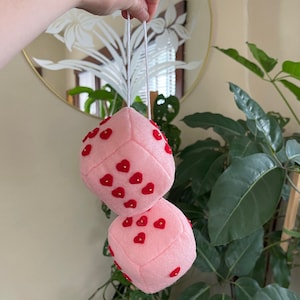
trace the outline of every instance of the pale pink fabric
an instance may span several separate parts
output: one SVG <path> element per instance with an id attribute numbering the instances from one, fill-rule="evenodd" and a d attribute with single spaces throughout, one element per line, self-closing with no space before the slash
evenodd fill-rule
<path id="1" fill-rule="evenodd" d="M 171 285 L 187 272 L 193 263 L 196 257 L 196 247 L 193 232 L 190 223 L 183 213 L 175 206 L 165 199 L 161 198 L 151 209 L 141 214 L 131 217 L 118 217 L 114 220 L 109 229 L 108 239 L 111 253 L 117 266 L 130 281 L 138 288 L 147 293 L 155 293 Z"/>
<path id="2" fill-rule="evenodd" d="M 178 208 L 162 197 L 168 192 L 174 181 L 175 165 L 171 149 L 166 139 L 155 123 L 147 119 L 133 109 L 126 107 L 111 117 L 104 120 L 95 128 L 87 134 L 83 140 L 80 159 L 80 170 L 82 178 L 89 189 L 114 212 L 119 216 L 114 220 L 109 229 L 108 237 L 110 249 L 116 265 L 134 285 L 146 293 L 155 293 L 171 285 L 187 272 L 196 258 L 196 247 L 193 233 L 190 223 L 184 215 Z"/>
<path id="3" fill-rule="evenodd" d="M 118 215 L 129 216 L 141 213 L 153 206 L 170 188 L 174 179 L 175 165 L 171 149 L 164 136 L 153 122 L 144 117 L 133 109 L 126 107 L 111 117 L 101 122 L 100 126 L 88 133 L 84 140 L 80 160 L 80 171 L 83 180 L 91 191 L 110 208 Z"/>

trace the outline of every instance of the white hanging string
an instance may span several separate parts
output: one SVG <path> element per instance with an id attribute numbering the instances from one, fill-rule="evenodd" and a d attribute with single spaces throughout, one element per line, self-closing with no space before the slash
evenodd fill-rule
<path id="1" fill-rule="evenodd" d="M 151 103 L 150 99 L 149 82 L 149 76 L 148 57 L 148 42 L 147 29 L 147 25 L 145 20 L 143 23 L 144 33 L 144 37 L 145 55 L 145 65 L 146 91 L 146 96 L 148 111 L 148 119 L 150 120 L 152 119 L 151 112 Z"/>
<path id="2" fill-rule="evenodd" d="M 131 105 L 131 28 L 130 15 L 131 14 L 127 13 L 127 104 L 129 108 Z"/>
<path id="3" fill-rule="evenodd" d="M 130 16 L 131 15 L 127 14 L 127 103 L 128 107 L 130 107 L 132 103 L 131 94 L 131 25 L 131 21 Z M 149 121 L 152 118 L 151 111 L 150 90 L 149 92 L 149 77 L 148 56 L 148 45 L 147 26 L 146 21 L 143 22 L 144 36 L 145 60 L 145 68 L 146 90 L 146 102 L 148 110 L 148 117 Z"/>

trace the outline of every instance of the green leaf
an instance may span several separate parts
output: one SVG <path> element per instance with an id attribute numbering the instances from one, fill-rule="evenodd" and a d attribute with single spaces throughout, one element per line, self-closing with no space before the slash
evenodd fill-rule
<path id="1" fill-rule="evenodd" d="M 220 114 L 217 114 L 208 112 L 200 113 L 199 112 L 191 115 L 189 115 L 183 118 L 183 122 L 188 126 L 192 128 L 201 128 L 205 129 L 212 128 L 217 128 L 221 129 L 234 136 L 237 135 L 243 135 L 245 134 L 245 130 L 243 126 L 239 123 L 235 121 Z"/>
<path id="2" fill-rule="evenodd" d="M 103 211 L 106 216 L 106 217 L 108 220 L 111 216 L 111 211 L 107 205 L 103 202 L 102 202 L 101 206 L 101 210 Z"/>
<path id="3" fill-rule="evenodd" d="M 158 95 L 154 103 L 153 108 L 153 118 L 158 125 L 160 125 L 162 121 L 170 123 L 176 117 L 178 113 L 180 108 L 180 104 L 178 98 L 175 96 L 163 97 L 165 96 L 161 94 L 159 95 Z"/>
<path id="4" fill-rule="evenodd" d="M 251 43 L 247 43 L 248 47 L 251 52 L 253 56 L 259 63 L 266 72 L 268 73 L 274 69 L 274 68 L 277 64 L 277 59 L 272 58 L 267 55 L 264 51 L 258 48 L 255 44 Z"/>
<path id="5" fill-rule="evenodd" d="M 210 139 L 212 138 L 208 138 L 204 140 L 199 140 L 192 144 L 186 147 L 180 152 L 179 156 L 181 159 L 185 159 L 185 157 L 187 157 L 193 154 L 201 154 L 201 152 L 205 150 L 209 150 L 213 151 L 218 150 L 221 148 L 220 142 L 216 140 Z"/>
<path id="6" fill-rule="evenodd" d="M 284 253 L 281 247 L 277 245 L 277 246 L 272 247 L 270 253 L 270 267 L 271 265 L 274 281 L 275 282 L 279 284 L 279 285 L 283 287 L 288 288 L 290 283 L 290 276 L 291 276 L 290 272 L 290 268 L 288 264 L 287 255 L 288 254 Z"/>
<path id="7" fill-rule="evenodd" d="M 223 154 L 219 156 L 213 161 L 212 161 L 201 180 L 197 181 L 198 180 L 193 180 L 193 190 L 195 191 L 197 195 L 203 195 L 211 191 L 214 185 L 221 174 L 223 173 L 224 169 L 224 165 L 227 158 L 227 154 Z"/>
<path id="8" fill-rule="evenodd" d="M 261 255 L 257 261 L 255 267 L 248 276 L 256 280 L 260 286 L 263 286 L 265 283 L 266 272 L 268 269 L 268 265 L 269 257 L 268 253 L 264 252 L 262 252 Z"/>
<path id="9" fill-rule="evenodd" d="M 232 141 L 229 146 L 229 153 L 231 157 L 232 158 L 245 157 L 249 155 L 261 152 L 259 147 L 258 147 L 257 143 L 252 140 L 247 136 L 236 136 Z"/>
<path id="10" fill-rule="evenodd" d="M 284 61 L 282 65 L 282 71 L 299 80 L 300 80 L 300 62 L 286 61 Z"/>
<path id="11" fill-rule="evenodd" d="M 262 78 L 264 77 L 264 73 L 258 65 L 244 57 L 240 55 L 238 51 L 234 49 L 231 48 L 227 49 L 222 49 L 218 47 L 215 47 L 215 49 L 216 49 L 232 58 L 233 59 L 237 62 L 239 63 L 258 76 Z"/>
<path id="12" fill-rule="evenodd" d="M 181 292 L 178 298 L 178 300 L 209 300 L 209 298 L 210 286 L 206 283 L 202 282 L 198 282 L 194 284 L 185 289 L 183 292 Z"/>
<path id="13" fill-rule="evenodd" d="M 300 231 L 290 230 L 289 230 L 285 228 L 283 228 L 283 232 L 284 232 L 288 235 L 295 238 L 299 239 L 300 237 Z"/>
<path id="14" fill-rule="evenodd" d="M 251 278 L 243 277 L 244 278 L 240 278 L 234 283 L 235 285 L 235 291 L 237 300 L 252 300 L 254 295 L 256 294 L 256 292 L 260 290 L 260 286 L 259 285 L 255 280 Z"/>
<path id="15" fill-rule="evenodd" d="M 111 257 L 111 252 L 110 254 L 108 240 L 106 237 L 106 239 L 103 246 L 102 252 L 103 256 L 110 257 Z"/>
<path id="16" fill-rule="evenodd" d="M 192 182 L 193 192 L 197 192 L 201 186 L 202 181 L 205 176 L 211 165 L 222 153 L 205 149 L 199 154 L 194 154 L 190 155 L 180 162 L 176 169 L 175 180 L 175 186 L 191 181 Z"/>
<path id="17" fill-rule="evenodd" d="M 287 80 L 282 80 L 284 79 L 278 81 L 280 82 L 291 92 L 296 96 L 297 100 L 300 100 L 300 87 L 291 82 Z"/>
<path id="18" fill-rule="evenodd" d="M 264 231 L 261 227 L 260 229 L 256 231 L 252 234 L 244 238 L 236 240 L 230 243 L 226 251 L 225 256 L 225 262 L 229 269 L 229 274 L 227 275 L 234 276 L 238 276 L 238 277 L 247 275 L 254 267 L 263 250 L 263 239 Z"/>
<path id="19" fill-rule="evenodd" d="M 145 116 L 147 115 L 147 107 L 144 103 L 138 102 L 133 102 L 131 106 L 133 108 L 138 112 Z"/>
<path id="20" fill-rule="evenodd" d="M 219 178 L 212 191 L 210 199 L 208 203 L 209 212 L 208 217 L 208 225 L 209 233 L 212 243 L 219 245 L 226 244 L 233 240 L 240 239 L 250 234 L 259 228 L 270 219 L 274 212 L 278 203 L 285 177 L 285 171 L 276 165 L 272 159 L 267 155 L 262 153 L 258 153 L 241 159 L 235 159 L 232 163 Z"/>
<path id="21" fill-rule="evenodd" d="M 217 294 L 210 298 L 210 300 L 231 300 L 234 299 L 225 294 Z"/>
<path id="22" fill-rule="evenodd" d="M 151 295 L 147 294 L 146 294 L 143 292 L 139 290 L 132 290 L 134 291 L 130 291 L 130 300 L 142 300 L 140 299 L 147 300 L 151 300 L 153 299 Z"/>
<path id="23" fill-rule="evenodd" d="M 271 284 L 257 292 L 254 297 L 253 300 L 300 300 L 300 297 L 296 295 L 293 291 L 283 288 L 276 284 Z"/>
<path id="24" fill-rule="evenodd" d="M 282 132 L 280 127 L 276 120 L 264 112 L 262 108 L 258 104 L 258 103 L 251 99 L 249 95 L 238 86 L 230 82 L 230 89 L 234 94 L 234 98 L 239 109 L 243 111 L 249 120 L 254 120 L 256 124 L 257 129 L 262 133 L 266 141 L 275 152 L 279 151 L 283 145 L 283 141 Z"/>
<path id="25" fill-rule="evenodd" d="M 83 93 L 87 93 L 89 94 L 95 91 L 92 88 L 88 87 L 80 86 L 76 86 L 76 87 L 69 90 L 68 93 L 68 94 L 73 96 L 79 94 Z"/>
<path id="26" fill-rule="evenodd" d="M 125 286 L 130 286 L 131 284 L 131 282 L 130 282 L 126 279 L 121 271 L 114 266 L 113 267 L 111 277 L 111 281 L 116 281 Z"/>
<path id="27" fill-rule="evenodd" d="M 96 90 L 92 92 L 89 94 L 91 98 L 95 99 L 96 100 L 110 100 L 114 99 L 115 95 L 113 92 L 107 91 L 103 89 L 99 89 L 101 90 Z"/>
<path id="28" fill-rule="evenodd" d="M 300 143 L 297 141 L 293 139 L 294 140 L 288 140 L 286 144 L 286 154 L 289 160 L 290 160 L 300 165 Z"/>
<path id="29" fill-rule="evenodd" d="M 181 136 L 181 130 L 176 126 L 167 122 L 163 122 L 160 126 L 161 131 L 164 133 L 168 141 L 168 143 L 172 149 L 174 156 L 179 150 L 179 148 L 181 143 L 181 139 L 180 134 Z"/>
<path id="30" fill-rule="evenodd" d="M 196 260 L 194 264 L 198 268 L 203 272 L 216 272 L 220 264 L 220 256 L 218 252 L 215 247 L 210 244 L 203 236 L 199 230 L 194 229 L 194 231 L 197 247 L 197 256 Z"/>
<path id="31" fill-rule="evenodd" d="M 275 120 L 276 118 L 276 120 L 279 125 L 281 129 L 285 129 L 283 128 L 289 123 L 290 119 L 291 118 L 285 117 L 284 117 L 278 112 L 270 111 L 266 113 L 270 116 L 272 116 Z"/>

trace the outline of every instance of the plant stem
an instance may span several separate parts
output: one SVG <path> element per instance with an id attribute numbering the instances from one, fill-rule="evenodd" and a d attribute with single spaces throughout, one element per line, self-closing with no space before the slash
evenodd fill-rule
<path id="1" fill-rule="evenodd" d="M 111 282 L 110 278 L 107 282 L 97 288 L 94 292 L 88 299 L 88 300 L 92 300 L 96 295 L 97 293 Z"/>
<path id="2" fill-rule="evenodd" d="M 300 120 L 297 116 L 293 109 L 284 95 L 279 88 L 274 80 L 270 80 L 271 83 L 279 94 L 287 106 L 293 116 L 298 124 L 299 126 L 300 124 Z"/>

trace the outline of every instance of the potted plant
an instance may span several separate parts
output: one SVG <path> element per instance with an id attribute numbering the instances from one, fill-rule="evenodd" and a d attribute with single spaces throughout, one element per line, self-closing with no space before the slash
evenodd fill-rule
<path id="1" fill-rule="evenodd" d="M 207 129 L 211 128 L 219 136 L 218 140 L 210 138 L 200 140 L 178 151 L 180 142 L 180 131 L 171 123 L 179 110 L 178 98 L 158 96 L 164 101 L 155 101 L 153 116 L 169 139 L 175 143 L 174 150 L 178 162 L 174 184 L 167 198 L 179 207 L 192 220 L 197 246 L 197 258 L 193 266 L 203 272 L 213 274 L 215 279 L 213 283 L 203 280 L 192 284 L 179 294 L 172 297 L 172 287 L 153 295 L 146 295 L 131 285 L 113 265 L 109 281 L 99 288 L 88 300 L 94 299 L 95 295 L 101 290 L 105 298 L 106 288 L 111 285 L 115 287 L 114 299 L 173 299 L 186 300 L 195 299 L 204 300 L 233 299 L 237 300 L 292 299 L 300 299 L 294 292 L 289 289 L 291 269 L 297 266 L 300 246 L 300 232 L 296 213 L 289 210 L 289 203 L 298 201 L 300 191 L 295 179 L 300 172 L 300 139 L 299 134 L 284 136 L 284 129 L 289 120 L 278 113 L 271 112 L 267 113 L 243 90 L 231 82 L 229 86 L 237 106 L 245 115 L 245 120 L 234 120 L 223 115 L 210 112 L 195 113 L 184 117 L 183 121 L 188 127 Z M 300 79 L 300 62 L 284 61 L 280 70 L 272 77 L 278 62 L 253 44 L 247 43 L 249 49 L 255 59 L 254 62 L 243 57 L 234 49 L 217 49 L 235 60 L 264 80 L 269 81 L 278 92 L 281 98 L 288 106 L 299 125 L 299 118 L 278 85 L 281 84 L 300 100 L 300 88 L 293 82 Z M 102 254 L 109 256 L 106 243 Z M 171 116 L 168 105 L 175 107 Z M 109 218 L 109 210 L 104 206 L 105 213 Z M 293 220 L 287 227 L 286 219 Z M 215 293 L 215 286 L 219 287 Z"/>
<path id="2" fill-rule="evenodd" d="M 187 288 L 177 299 L 300 299 L 297 295 L 287 289 L 289 285 L 291 268 L 296 266 L 296 259 L 299 255 L 299 241 L 300 233 L 297 221 L 292 228 L 281 227 L 286 216 L 286 203 L 291 190 L 296 192 L 299 200 L 299 189 L 290 177 L 300 172 L 300 150 L 299 135 L 284 137 L 283 130 L 289 120 L 276 113 L 266 113 L 248 94 L 235 84 L 230 82 L 229 86 L 237 106 L 245 114 L 246 120 L 233 120 L 222 115 L 209 112 L 197 113 L 187 116 L 182 120 L 187 126 L 205 129 L 211 128 L 219 135 L 220 139 L 211 139 L 199 140 L 179 152 L 180 163 L 177 168 L 175 183 L 168 197 L 181 208 L 193 222 L 195 235 L 197 242 L 198 255 L 195 264 L 201 271 L 215 274 L 216 284 L 225 283 L 230 287 L 229 291 L 218 292 L 215 296 L 211 291 L 213 286 L 205 282 L 198 282 Z M 300 80 L 300 63 L 288 61 L 283 62 L 281 70 L 273 77 L 271 74 L 278 62 L 255 45 L 248 43 L 249 49 L 256 61 L 251 61 L 242 56 L 234 49 L 217 49 L 235 60 L 264 80 L 271 83 L 288 106 L 299 125 L 299 119 L 278 85 L 283 85 L 299 99 L 300 89 L 290 79 Z"/>

